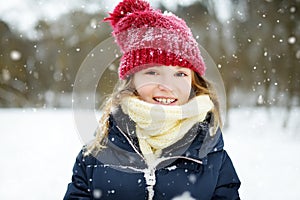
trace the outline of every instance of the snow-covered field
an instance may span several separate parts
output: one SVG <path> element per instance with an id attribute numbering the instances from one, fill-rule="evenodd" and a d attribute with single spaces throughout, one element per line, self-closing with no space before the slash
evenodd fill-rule
<path id="1" fill-rule="evenodd" d="M 42 109 L 0 109 L 0 132 L 1 136 L 0 145 L 1 162 L 0 169 L 0 200 L 7 200 L 21 199 L 26 200 L 54 200 L 62 199 L 71 176 L 72 168 L 76 156 L 82 145 L 76 131 L 72 111 L 64 109 L 60 110 Z M 263 108 L 232 109 L 229 114 L 228 126 L 224 131 L 225 147 L 232 159 L 242 182 L 242 186 L 240 190 L 241 198 L 245 200 L 263 200 L 267 199 L 278 200 L 284 199 L 295 200 L 300 199 L 299 181 L 300 177 L 300 109 L 293 110 L 286 128 L 281 127 L 287 114 L 281 109 L 273 109 L 268 111 Z"/>

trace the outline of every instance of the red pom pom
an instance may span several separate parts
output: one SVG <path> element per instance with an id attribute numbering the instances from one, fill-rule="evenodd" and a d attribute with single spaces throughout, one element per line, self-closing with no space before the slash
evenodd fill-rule
<path id="1" fill-rule="evenodd" d="M 141 11 L 145 11 L 150 10 L 150 5 L 148 2 L 141 0 L 124 0 L 118 4 L 115 8 L 113 12 L 114 13 L 110 13 L 110 17 L 105 18 L 104 21 L 110 21 L 112 26 L 114 27 L 118 22 L 120 20 L 127 15 L 131 13 Z"/>

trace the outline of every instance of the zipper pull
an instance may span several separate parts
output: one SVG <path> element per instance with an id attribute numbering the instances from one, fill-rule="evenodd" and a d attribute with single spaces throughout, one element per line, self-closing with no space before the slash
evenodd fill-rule
<path id="1" fill-rule="evenodd" d="M 146 182 L 147 185 L 150 186 L 154 186 L 156 184 L 156 180 L 155 171 L 154 169 L 150 169 L 150 170 L 145 171 L 144 175 Z"/>

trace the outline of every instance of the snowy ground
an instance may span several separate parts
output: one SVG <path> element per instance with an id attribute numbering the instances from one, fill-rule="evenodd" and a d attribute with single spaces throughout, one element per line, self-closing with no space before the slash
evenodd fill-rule
<path id="1" fill-rule="evenodd" d="M 0 109 L 0 132 L 1 136 L 0 145 L 1 162 L 0 169 L 0 200 L 9 200 L 22 199 L 27 200 L 55 200 L 62 199 L 71 176 L 72 167 L 76 156 L 82 146 L 76 132 L 71 110 L 45 110 L 27 109 L 23 110 L 13 109 Z M 300 199 L 299 181 L 300 177 L 300 131 L 300 109 L 293 110 L 290 120 L 286 128 L 281 128 L 286 113 L 280 109 L 274 109 L 269 112 L 262 108 L 258 109 L 243 108 L 231 110 L 228 121 L 229 127 L 224 130 L 225 146 L 231 157 L 242 182 L 240 193 L 243 200 L 263 200 L 267 199 L 278 200 L 284 199 L 295 200 Z"/>

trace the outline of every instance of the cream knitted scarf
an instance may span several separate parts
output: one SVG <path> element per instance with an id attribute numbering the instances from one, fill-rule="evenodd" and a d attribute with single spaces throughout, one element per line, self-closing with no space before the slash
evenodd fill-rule
<path id="1" fill-rule="evenodd" d="M 142 153 L 146 159 L 147 163 L 151 162 L 160 156 L 161 150 L 175 143 L 184 137 L 184 136 L 193 125 L 204 120 L 208 111 L 209 111 L 213 108 L 213 104 L 208 95 L 202 95 L 195 97 L 185 104 L 180 106 L 172 106 L 151 104 L 141 100 L 136 97 L 125 97 L 121 102 L 121 107 L 124 113 L 129 115 L 129 116 L 136 124 L 136 134 L 139 141 L 139 145 Z"/>

